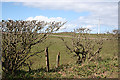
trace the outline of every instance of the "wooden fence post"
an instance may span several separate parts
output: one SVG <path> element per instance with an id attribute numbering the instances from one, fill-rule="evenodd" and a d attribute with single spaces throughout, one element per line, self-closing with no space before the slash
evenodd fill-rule
<path id="1" fill-rule="evenodd" d="M 48 51 L 48 47 L 46 47 L 45 50 L 45 55 L 46 65 L 46 69 L 48 73 L 49 71 L 49 60 Z"/>
<path id="2" fill-rule="evenodd" d="M 59 52 L 56 58 L 56 68 L 60 66 L 60 52 Z"/>

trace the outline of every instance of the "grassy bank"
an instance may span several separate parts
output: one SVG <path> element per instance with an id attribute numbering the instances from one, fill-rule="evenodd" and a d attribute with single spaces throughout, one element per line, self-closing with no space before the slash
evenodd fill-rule
<path id="1" fill-rule="evenodd" d="M 96 60 L 92 60 L 89 64 L 85 63 L 82 65 L 76 65 L 75 63 L 77 58 L 72 56 L 74 55 L 70 53 L 66 48 L 64 45 L 64 43 L 58 37 L 54 36 L 49 36 L 44 43 L 40 44 L 38 44 L 32 48 L 32 51 L 40 51 L 44 49 L 49 45 L 50 45 L 49 48 L 50 72 L 46 72 L 45 59 L 45 53 L 43 52 L 41 53 L 37 56 L 31 57 L 30 60 L 34 63 L 31 66 L 32 71 L 30 72 L 28 72 L 28 67 L 23 67 L 22 66 L 21 71 L 17 72 L 15 76 L 14 74 L 14 77 L 21 78 L 31 77 L 38 78 L 91 78 L 95 77 L 100 78 L 117 78 L 118 76 L 118 44 L 117 40 L 104 40 L 103 44 L 103 48 L 99 55 L 99 56 Z M 55 69 L 56 63 L 56 57 L 59 51 L 60 53 L 60 67 L 56 68 Z M 65 39 L 70 46 L 71 40 L 71 38 L 67 37 L 63 39 Z M 57 33 L 53 35 L 71 35 L 70 33 L 68 34 L 57 34 Z M 112 35 L 102 35 L 103 39 L 105 37 L 107 37 Z M 93 34 L 95 35 L 91 35 L 92 38 L 94 38 L 98 35 Z M 6 77 L 13 78 L 10 75 Z"/>

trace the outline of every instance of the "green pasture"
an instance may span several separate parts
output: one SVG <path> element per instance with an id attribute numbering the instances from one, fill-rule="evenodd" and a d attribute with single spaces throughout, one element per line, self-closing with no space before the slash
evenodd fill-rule
<path id="1" fill-rule="evenodd" d="M 38 44 L 34 46 L 33 45 L 32 52 L 40 51 L 44 49 L 49 45 L 50 45 L 48 50 L 49 54 L 50 72 L 46 72 L 45 69 L 46 65 L 45 60 L 45 52 L 40 53 L 36 56 L 30 58 L 30 59 L 33 63 L 31 67 L 33 71 L 34 72 L 28 73 L 28 67 L 23 67 L 20 69 L 24 71 L 20 73 L 15 77 L 26 77 L 43 78 L 89 78 L 93 77 L 102 78 L 117 78 L 118 76 L 118 44 L 117 40 L 104 40 L 103 42 L 103 46 L 102 50 L 99 55 L 98 59 L 95 62 L 94 60 L 92 61 L 88 64 L 80 65 L 76 65 L 75 63 L 77 59 L 75 56 L 74 58 L 72 52 L 70 55 L 70 53 L 64 45 L 63 41 L 58 37 L 54 36 L 49 36 L 44 43 Z M 55 67 L 56 67 L 56 57 L 59 52 L 60 52 L 60 66 L 57 70 Z M 69 38 L 64 38 L 68 45 L 71 46 L 71 38 L 67 37 Z M 71 35 L 71 33 L 65 34 L 58 34 L 56 33 L 52 35 Z M 112 35 L 107 35 L 103 34 L 103 35 L 101 34 L 103 38 L 106 37 L 110 36 Z M 91 35 L 89 35 L 93 38 L 94 38 L 98 35 L 93 34 Z M 22 75 L 23 74 L 25 75 Z"/>

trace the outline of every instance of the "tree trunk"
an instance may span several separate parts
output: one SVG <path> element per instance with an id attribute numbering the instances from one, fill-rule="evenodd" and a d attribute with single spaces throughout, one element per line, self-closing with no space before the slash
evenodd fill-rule
<path id="1" fill-rule="evenodd" d="M 78 59 L 76 63 L 77 64 L 83 63 L 82 62 L 80 55 L 78 53 L 77 57 L 78 55 Z"/>

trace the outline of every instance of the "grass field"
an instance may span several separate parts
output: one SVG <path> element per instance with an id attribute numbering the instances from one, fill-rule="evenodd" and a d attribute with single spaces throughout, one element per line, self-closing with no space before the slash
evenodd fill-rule
<path id="1" fill-rule="evenodd" d="M 49 36 L 44 43 L 40 44 L 38 44 L 32 48 L 32 51 L 40 51 L 44 49 L 50 44 L 52 44 L 49 48 L 49 56 L 50 68 L 50 72 L 46 72 L 45 54 L 44 52 L 39 54 L 38 56 L 31 57 L 30 59 L 33 63 L 31 67 L 32 69 L 32 71 L 30 72 L 28 72 L 28 67 L 25 67 L 21 68 L 21 72 L 17 73 L 19 74 L 16 73 L 16 76 L 13 77 L 21 78 L 19 77 L 27 78 L 25 77 L 44 78 L 94 78 L 92 77 L 97 78 L 118 78 L 118 44 L 117 40 L 104 40 L 103 42 L 103 46 L 102 50 L 99 55 L 99 57 L 95 60 L 91 61 L 89 64 L 85 63 L 82 65 L 75 64 L 76 60 L 77 60 L 76 57 L 73 57 L 73 54 L 70 54 L 66 47 L 65 47 L 63 42 L 57 37 L 59 36 Z M 56 68 L 55 69 L 56 63 L 56 57 L 59 52 L 60 52 L 60 67 Z M 65 41 L 70 45 L 71 41 L 71 38 L 69 37 L 64 37 Z M 64 35 L 71 36 L 71 33 L 59 34 L 55 33 L 57 34 L 52 34 L 55 35 Z M 103 33 L 102 37 L 105 38 L 107 38 L 112 35 L 104 35 Z M 94 34 L 90 37 L 94 38 L 97 36 Z M 9 78 L 12 76 L 8 76 Z"/>

